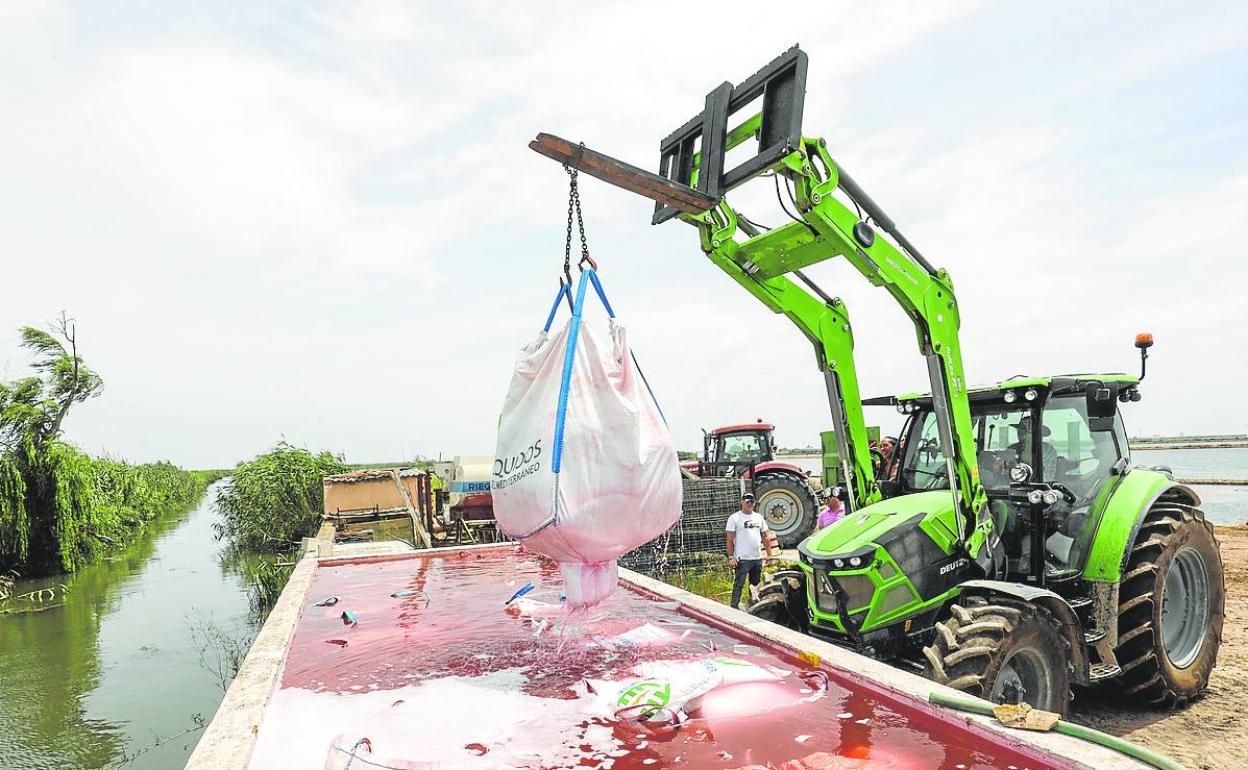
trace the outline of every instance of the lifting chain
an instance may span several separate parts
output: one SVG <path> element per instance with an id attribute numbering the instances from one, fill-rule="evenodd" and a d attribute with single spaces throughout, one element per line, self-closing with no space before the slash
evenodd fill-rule
<path id="1" fill-rule="evenodd" d="M 581 251 L 578 267 L 583 268 L 587 262 L 592 269 L 597 269 L 596 262 L 590 257 L 583 222 L 578 182 L 578 171 L 576 167 L 579 162 L 584 146 L 582 142 L 572 160 L 572 166 L 564 165 L 564 170 L 570 176 L 567 226 L 565 244 L 565 259 L 563 269 L 564 274 L 570 284 L 571 253 L 573 234 L 573 220 L 574 214 L 579 235 Z"/>

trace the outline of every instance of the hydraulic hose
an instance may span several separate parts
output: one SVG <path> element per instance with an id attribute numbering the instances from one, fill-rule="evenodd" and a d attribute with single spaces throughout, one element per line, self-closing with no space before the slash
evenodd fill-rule
<path id="1" fill-rule="evenodd" d="M 1171 758 L 1147 748 L 1115 736 L 1084 726 L 1061 720 L 1054 726 L 1054 731 L 1060 733 L 1106 747 L 1163 770 L 1187 770 L 1184 766 Z M 940 692 L 930 692 L 928 701 L 937 705 L 986 716 L 994 716 L 992 704 L 979 698 L 948 695 Z"/>

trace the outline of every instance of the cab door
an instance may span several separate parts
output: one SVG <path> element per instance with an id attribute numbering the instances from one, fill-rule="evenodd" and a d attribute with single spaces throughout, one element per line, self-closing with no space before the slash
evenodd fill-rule
<path id="1" fill-rule="evenodd" d="M 1010 576 L 1017 578 L 1031 573 L 1031 528 L 1038 511 L 1025 499 L 1011 493 L 1011 469 L 1022 462 L 1035 470 L 1034 442 L 1030 440 L 1030 426 L 1037 424 L 1038 409 L 1028 405 L 1003 405 L 984 411 L 977 411 L 973 416 L 981 481 L 988 495 L 990 511 L 1006 552 Z"/>

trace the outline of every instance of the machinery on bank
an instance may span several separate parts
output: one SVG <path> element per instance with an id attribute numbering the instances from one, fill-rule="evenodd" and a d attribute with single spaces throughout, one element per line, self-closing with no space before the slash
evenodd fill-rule
<path id="1" fill-rule="evenodd" d="M 1073 686 L 1113 681 L 1133 700 L 1173 708 L 1203 693 L 1218 652 L 1224 611 L 1223 571 L 1217 544 L 1193 491 L 1162 471 L 1132 465 L 1120 407 L 1139 400 L 1141 375 L 1091 374 L 1017 378 L 986 388 L 968 389 L 962 363 L 959 307 L 950 275 L 932 265 L 831 155 L 825 140 L 801 134 L 808 57 L 795 47 L 740 84 L 723 83 L 707 94 L 702 111 L 661 142 L 658 175 L 546 133 L 529 145 L 560 163 L 656 201 L 653 224 L 677 218 L 696 227 L 705 256 L 768 308 L 789 318 L 811 342 L 826 387 L 848 515 L 800 544 L 800 566 L 766 586 L 752 612 L 923 673 L 942 683 L 997 701 L 1019 698 L 1048 711 L 1065 712 Z M 907 414 L 898 477 L 879 480 L 874 472 L 855 365 L 852 327 L 845 304 L 822 290 L 802 269 L 836 257 L 844 258 L 873 285 L 884 288 L 912 321 L 931 392 L 873 399 Z M 769 177 L 791 221 L 766 229 L 729 204 L 728 192 L 758 177 Z M 1143 365 L 1153 340 L 1137 337 Z M 731 116 L 748 108 L 749 118 L 730 128 Z M 752 142 L 754 152 L 731 168 L 726 159 L 745 155 Z"/>
<path id="2" fill-rule="evenodd" d="M 739 478 L 749 481 L 757 502 L 756 510 L 765 517 L 780 546 L 784 548 L 794 547 L 813 530 L 818 514 L 818 500 L 823 484 L 800 466 L 776 457 L 773 437 L 775 426 L 759 419 L 754 423 L 723 426 L 704 432 L 703 451 L 699 460 L 681 463 L 682 470 L 700 478 Z"/>

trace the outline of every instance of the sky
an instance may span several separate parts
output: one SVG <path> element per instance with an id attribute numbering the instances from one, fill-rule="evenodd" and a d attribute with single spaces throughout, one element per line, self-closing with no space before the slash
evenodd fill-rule
<path id="1" fill-rule="evenodd" d="M 1156 338 L 1142 400 L 1125 411 L 1132 434 L 1248 432 L 1243 335 L 1248 328 L 1248 87 L 1248 5 L 1194 3 L 1177 15 L 1170 3 L 831 2 L 797 16 L 759 14 L 758 4 L 594 3 L 532 1 L 523 3 L 0 3 L 0 379 L 26 373 L 16 329 L 67 313 L 76 320 L 79 347 L 106 387 L 65 421 L 66 437 L 86 450 L 136 462 L 167 459 L 189 467 L 229 467 L 284 441 L 366 462 L 493 452 L 497 419 L 518 348 L 532 340 L 545 318 L 562 260 L 568 181 L 559 166 L 526 148 L 544 130 L 654 169 L 659 140 L 701 110 L 705 94 L 722 81 L 739 82 L 796 42 L 810 55 L 803 133 L 826 138 L 831 151 L 929 259 L 952 274 L 961 307 L 964 363 L 969 382 L 1076 371 L 1136 371 L 1135 333 L 1149 330 Z M 587 178 L 582 193 L 590 250 L 681 449 L 699 447 L 701 427 L 767 418 L 784 446 L 816 444 L 829 419 L 825 393 L 809 344 L 785 318 L 770 313 L 701 255 L 695 229 L 678 222 L 650 226 L 651 202 Z M 836 259 L 808 272 L 850 308 L 863 395 L 928 389 L 912 326 L 889 296 Z M 744 190 L 738 200 L 756 222 L 782 223 L 774 198 Z M 892 428 L 895 413 L 870 416 Z"/>

